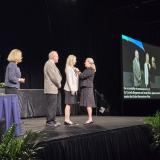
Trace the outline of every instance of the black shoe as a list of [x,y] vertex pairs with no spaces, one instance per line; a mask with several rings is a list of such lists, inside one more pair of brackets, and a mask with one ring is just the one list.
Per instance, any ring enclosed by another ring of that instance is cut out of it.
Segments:
[[94,124],[93,123],[95,122],[91,121],[89,122],[85,122],[84,125]]
[[61,125],[61,123],[56,121],[54,126],[57,127]]
[[53,127],[54,127],[54,122],[52,120],[51,122],[47,122],[46,125],[46,126]]
[[73,125],[73,123],[68,122],[64,121],[64,125]]
[[52,122],[48,122],[47,121],[46,126],[53,127],[57,127],[61,125],[61,123],[60,122],[56,122],[55,120],[55,122],[51,121]]

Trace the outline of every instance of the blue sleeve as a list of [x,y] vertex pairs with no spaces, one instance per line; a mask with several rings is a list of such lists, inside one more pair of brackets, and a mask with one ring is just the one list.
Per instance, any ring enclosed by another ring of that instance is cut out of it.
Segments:
[[12,67],[9,67],[8,70],[8,80],[12,83],[13,83],[17,84],[18,82],[18,78],[20,78],[16,76],[16,72],[17,68],[16,69],[13,65]]

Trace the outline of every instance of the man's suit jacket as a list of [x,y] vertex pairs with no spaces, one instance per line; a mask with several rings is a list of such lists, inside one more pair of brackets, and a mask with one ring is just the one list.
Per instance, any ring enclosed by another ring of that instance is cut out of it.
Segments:
[[134,86],[137,87],[141,85],[141,71],[139,61],[138,62],[136,58],[134,58],[133,63],[133,70],[134,82]]
[[44,68],[44,93],[47,94],[58,94],[58,89],[61,88],[61,83],[62,77],[59,70],[55,64],[53,60],[49,60],[45,63]]

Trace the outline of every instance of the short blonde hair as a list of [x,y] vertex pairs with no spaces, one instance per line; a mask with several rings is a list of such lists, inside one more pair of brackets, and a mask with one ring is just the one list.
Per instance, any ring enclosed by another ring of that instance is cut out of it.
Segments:
[[8,56],[7,60],[10,62],[16,62],[20,63],[22,60],[22,54],[21,50],[17,49],[13,49],[13,51],[12,49]]
[[89,58],[91,57],[87,58],[86,57],[86,61],[90,63],[91,67],[92,70],[93,68],[94,72],[96,72],[96,68],[93,58]]
[[67,58],[66,63],[66,67],[70,66],[73,67],[74,60],[76,59],[76,56],[72,55],[69,55]]

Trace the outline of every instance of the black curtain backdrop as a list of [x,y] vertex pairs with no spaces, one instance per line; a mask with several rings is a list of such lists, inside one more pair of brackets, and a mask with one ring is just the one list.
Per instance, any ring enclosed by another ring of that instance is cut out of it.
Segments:
[[[111,110],[113,115],[119,115],[123,112],[125,114],[139,114],[139,100],[136,104],[137,108],[132,105],[131,108],[134,108],[134,113],[128,109],[127,103],[123,102],[122,95],[121,82],[122,78],[121,73],[121,53],[120,38],[122,33],[141,40],[155,44],[160,45],[159,36],[160,38],[159,24],[156,23],[156,18],[160,17],[157,11],[158,6],[152,6],[152,12],[148,12],[148,9],[151,10],[150,6],[145,5],[141,6],[128,5],[123,2],[113,2],[93,0],[22,0],[6,0],[0,2],[0,82],[4,81],[5,70],[7,63],[6,59],[11,49],[18,48],[22,50],[23,54],[23,61],[20,65],[22,74],[26,79],[26,84],[21,86],[21,88],[34,89],[39,88],[43,88],[43,67],[46,60],[47,60],[49,51],[53,49],[58,51],[60,58],[58,66],[62,72],[63,78],[62,87],[65,81],[64,69],[67,56],[72,53],[76,55],[78,61],[77,65],[82,71],[84,68],[84,62],[85,58],[90,56],[93,57],[97,66],[97,71],[95,81],[95,88],[100,92],[104,94],[112,109]],[[154,107],[144,101],[143,101],[143,114],[148,114],[153,113],[159,104],[159,99]],[[128,7],[123,7],[124,5]]]

